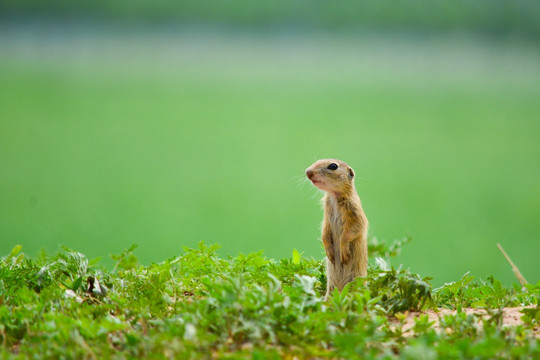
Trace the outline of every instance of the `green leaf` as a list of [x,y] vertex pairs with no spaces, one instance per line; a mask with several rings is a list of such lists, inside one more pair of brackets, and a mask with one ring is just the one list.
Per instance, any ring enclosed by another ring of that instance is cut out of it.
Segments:
[[293,249],[292,256],[292,260],[293,264],[298,264],[300,263],[301,255],[296,249]]
[[11,252],[9,256],[10,257],[14,257],[19,254],[22,249],[22,245],[16,245],[11,251]]
[[486,307],[486,303],[485,300],[481,299],[479,300],[474,301],[471,303],[471,307],[476,308],[484,308]]
[[83,279],[82,276],[80,277],[78,277],[71,285],[70,289],[74,291],[77,291],[80,287],[82,283]]

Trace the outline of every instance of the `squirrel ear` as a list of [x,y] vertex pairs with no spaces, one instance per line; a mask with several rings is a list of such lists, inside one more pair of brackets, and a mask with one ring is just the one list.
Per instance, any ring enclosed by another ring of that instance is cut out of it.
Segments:
[[352,178],[354,178],[354,174],[355,175],[353,170],[352,169],[352,168],[347,169],[349,170],[349,176]]

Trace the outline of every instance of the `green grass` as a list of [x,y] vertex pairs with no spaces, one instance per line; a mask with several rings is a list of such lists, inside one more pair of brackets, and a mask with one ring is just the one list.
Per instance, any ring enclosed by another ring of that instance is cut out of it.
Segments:
[[[22,254],[18,246],[0,260],[0,357],[5,358],[122,358],[188,359],[192,358],[269,359],[292,358],[403,359],[434,358],[517,359],[537,358],[540,354],[536,334],[539,320],[540,284],[506,289],[499,280],[477,281],[467,274],[459,280],[432,291],[428,278],[422,278],[405,270],[390,268],[380,256],[376,265],[370,267],[366,278],[359,278],[341,293],[336,291],[328,302],[322,302],[326,281],[323,261],[305,257],[294,250],[292,258],[277,260],[267,258],[260,252],[224,258],[215,253],[218,247],[201,244],[195,249],[185,248],[183,254],[143,267],[133,253],[134,247],[112,256],[115,268],[111,271],[102,268],[97,260],[89,260],[82,254],[66,248],[55,256],[42,255],[33,259]],[[425,316],[419,316],[410,329],[404,328],[406,311],[438,308],[457,309],[455,314],[442,316],[439,329]],[[506,327],[500,322],[504,307],[530,305],[523,312],[521,325]],[[371,243],[370,248],[373,257],[394,253],[400,246]],[[466,307],[482,308],[487,312],[487,316],[467,315],[462,309]]]
[[[4,58],[0,64],[0,215],[0,251],[7,252],[17,243],[34,255],[42,248],[52,253],[62,244],[79,250],[93,257],[138,243],[142,264],[178,254],[183,246],[194,246],[200,241],[221,243],[228,254],[264,250],[269,257],[287,257],[294,247],[310,256],[323,257],[318,235],[322,212],[318,200],[320,196],[309,184],[297,185],[306,167],[319,158],[334,157],[347,161],[357,172],[356,184],[370,222],[370,234],[384,240],[411,236],[414,240],[396,261],[415,272],[433,275],[436,286],[457,278],[467,271],[482,277],[493,275],[509,285],[514,277],[495,244],[500,241],[529,281],[538,281],[540,193],[540,147],[540,111],[538,74],[518,60],[503,61],[513,48],[491,47],[486,58],[495,60],[479,70],[464,63],[454,66],[451,59],[436,59],[424,68],[413,67],[411,57],[393,62],[383,54],[366,61],[363,53],[340,57],[343,47],[329,43],[312,54],[280,47],[279,39],[267,45],[230,45],[239,52],[224,60],[217,41],[195,51],[209,51],[209,55],[176,62],[129,61],[129,54],[113,65],[99,55],[80,61],[70,57],[61,60]],[[469,48],[459,55],[473,58],[479,54]],[[289,49],[301,60],[287,59]]]

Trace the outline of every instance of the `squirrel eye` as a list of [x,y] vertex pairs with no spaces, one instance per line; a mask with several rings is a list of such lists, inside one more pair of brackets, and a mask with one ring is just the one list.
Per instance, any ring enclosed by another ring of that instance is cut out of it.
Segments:
[[331,163],[327,168],[327,169],[332,170],[336,170],[338,167],[339,166],[335,163]]

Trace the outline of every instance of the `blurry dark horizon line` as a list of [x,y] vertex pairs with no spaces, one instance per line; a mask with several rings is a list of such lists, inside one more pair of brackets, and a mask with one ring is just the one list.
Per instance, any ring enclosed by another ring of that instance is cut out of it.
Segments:
[[232,0],[225,3],[218,1],[175,1],[163,0],[152,2],[140,2],[128,0],[105,0],[89,2],[53,1],[43,3],[31,0],[8,1],[0,0],[0,24],[34,22],[92,24],[102,26],[130,26],[134,28],[167,28],[182,27],[213,28],[218,31],[247,31],[256,33],[303,32],[330,32],[367,31],[400,33],[405,32],[421,34],[428,33],[441,34],[458,32],[499,40],[514,38],[539,43],[540,25],[537,20],[540,13],[540,3],[535,0],[517,0],[510,2],[488,1],[466,1],[458,3],[435,2],[428,0],[421,0],[414,3],[387,1],[334,2],[302,0],[292,3],[285,0],[278,0],[273,2]]
[[304,24],[292,24],[288,22],[280,22],[258,25],[249,25],[230,22],[183,20],[150,21],[139,19],[126,19],[118,21],[103,18],[88,16],[62,17],[29,15],[23,16],[18,15],[14,16],[0,14],[0,32],[20,31],[24,29],[54,32],[69,30],[74,35],[92,32],[96,34],[128,34],[135,35],[142,34],[165,35],[193,33],[228,36],[237,36],[263,38],[267,37],[274,38],[284,37],[309,38],[322,37],[337,38],[373,37],[399,39],[417,39],[426,40],[452,38],[471,39],[475,41],[491,43],[518,43],[526,45],[536,46],[540,40],[538,36],[511,31],[482,31],[456,27],[440,28],[440,29],[414,25],[376,26],[368,24],[357,24],[340,27],[316,26]]

